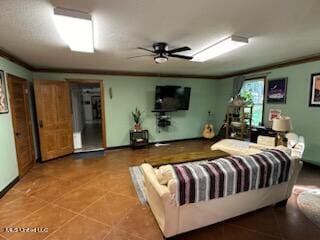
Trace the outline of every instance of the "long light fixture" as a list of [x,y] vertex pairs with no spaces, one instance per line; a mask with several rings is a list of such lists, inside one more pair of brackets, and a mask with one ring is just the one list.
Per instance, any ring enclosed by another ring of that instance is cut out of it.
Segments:
[[58,8],[54,8],[54,21],[60,35],[63,40],[68,44],[69,48],[73,51],[92,53],[94,52],[93,33],[93,27],[92,20],[90,15],[86,13],[80,12],[64,9]]
[[201,62],[203,62],[223,54],[231,51],[247,44],[248,44],[248,38],[237,36],[231,36],[219,42],[214,44],[208,48],[204,49],[197,53],[193,55],[193,57],[192,61]]

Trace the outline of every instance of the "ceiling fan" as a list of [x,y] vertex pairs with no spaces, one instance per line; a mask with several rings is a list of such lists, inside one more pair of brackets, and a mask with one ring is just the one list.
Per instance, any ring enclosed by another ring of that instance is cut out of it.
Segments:
[[163,63],[167,62],[169,57],[179,58],[181,59],[190,60],[194,57],[184,55],[176,54],[177,53],[185,51],[191,50],[191,48],[186,46],[182,47],[176,48],[169,50],[168,45],[167,43],[163,42],[158,42],[153,44],[153,50],[141,47],[138,47],[138,49],[144,50],[152,53],[153,54],[142,55],[130,57],[128,58],[133,58],[149,56],[153,56],[156,63]]

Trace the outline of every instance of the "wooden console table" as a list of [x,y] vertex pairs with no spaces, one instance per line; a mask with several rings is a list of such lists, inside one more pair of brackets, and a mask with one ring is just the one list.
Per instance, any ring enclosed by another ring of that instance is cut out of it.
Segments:
[[179,154],[166,155],[161,157],[146,159],[143,161],[150,164],[154,167],[167,164],[173,164],[189,162],[196,161],[211,159],[215,159],[228,156],[230,155],[226,152],[219,150],[210,151],[212,150],[208,151],[191,152],[177,153]]

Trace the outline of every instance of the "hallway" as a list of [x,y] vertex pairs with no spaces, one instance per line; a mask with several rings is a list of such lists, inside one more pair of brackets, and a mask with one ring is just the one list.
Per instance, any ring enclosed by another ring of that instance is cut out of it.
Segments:
[[90,82],[81,83],[77,82],[72,82],[71,87],[73,118],[74,149],[75,153],[82,152],[100,150],[104,149],[103,139],[103,124],[102,124],[104,120],[102,112],[101,91],[101,87],[99,82],[96,83]]
[[88,151],[99,150],[103,149],[102,138],[102,130],[101,121],[97,121],[97,122],[90,123],[86,123],[83,130],[81,135],[82,141],[82,148],[76,150],[76,152]]

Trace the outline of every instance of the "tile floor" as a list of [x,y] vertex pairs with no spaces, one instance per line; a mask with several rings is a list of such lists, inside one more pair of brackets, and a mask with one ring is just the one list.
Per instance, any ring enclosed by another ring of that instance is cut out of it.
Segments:
[[[76,160],[71,156],[55,160],[42,164],[38,164],[6,194],[4,198],[0,199],[0,240],[11,239],[40,240],[44,239],[57,240],[124,240],[154,240],[163,239],[162,235],[149,208],[139,203],[129,176],[128,167],[142,162],[146,158],[158,156],[164,153],[177,153],[187,151],[194,151],[208,148],[212,142],[198,140],[181,142],[158,148],[154,147],[137,150],[125,149],[108,151],[104,157]],[[272,206],[217,224],[177,236],[173,238],[178,240],[201,239],[225,240],[230,239],[259,239],[263,240],[274,239],[304,239],[309,240],[320,239],[320,230],[299,211],[296,204],[296,197],[293,193],[286,208],[281,208]],[[320,185],[320,169],[308,166],[304,166],[297,185]],[[3,232],[3,227],[39,227],[48,228],[48,232],[34,233],[11,233]]]

